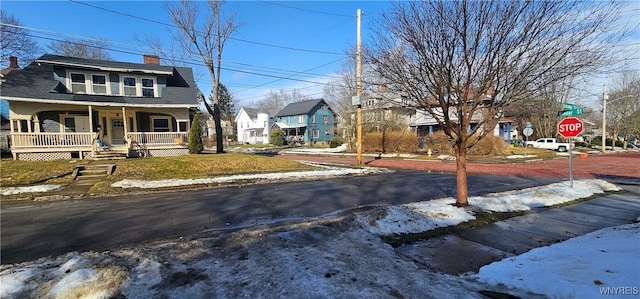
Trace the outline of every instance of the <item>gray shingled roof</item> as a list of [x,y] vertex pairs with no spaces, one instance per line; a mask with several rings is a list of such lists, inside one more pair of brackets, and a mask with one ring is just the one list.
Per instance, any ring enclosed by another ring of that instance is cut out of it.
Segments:
[[246,113],[247,113],[249,117],[253,119],[257,118],[257,115],[260,110],[258,109],[252,108],[242,107]]
[[277,117],[290,116],[301,115],[305,115],[309,113],[312,109],[322,102],[327,105],[323,99],[314,99],[312,100],[308,100],[297,102],[291,103],[286,106],[275,115]]
[[125,62],[91,59],[46,54],[35,60],[38,62],[49,62],[62,65],[79,65],[85,68],[106,69],[114,69],[125,70],[128,72],[151,72],[170,73],[173,71],[173,67],[169,66],[154,64],[145,64]]
[[0,96],[7,97],[39,99],[60,101],[114,103],[151,105],[158,104],[192,105],[197,106],[197,89],[191,68],[175,67],[155,65],[105,61],[50,55],[44,55],[37,60],[44,60],[48,61],[56,59],[66,62],[72,62],[77,65],[86,62],[87,68],[98,67],[107,67],[135,69],[143,69],[151,72],[156,71],[163,72],[170,71],[172,75],[167,76],[166,87],[161,91],[162,97],[153,98],[82,94],[58,92],[56,88],[60,82],[54,78],[54,65],[47,63],[41,63],[33,62],[23,69],[13,71],[5,76],[0,92]]

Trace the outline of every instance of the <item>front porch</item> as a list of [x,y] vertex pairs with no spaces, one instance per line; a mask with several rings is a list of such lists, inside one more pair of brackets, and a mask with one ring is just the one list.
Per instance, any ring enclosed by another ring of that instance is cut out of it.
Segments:
[[188,132],[128,132],[123,144],[115,144],[102,146],[98,145],[97,133],[83,132],[66,132],[64,133],[11,133],[11,152],[15,160],[48,160],[71,159],[93,159],[101,152],[107,151],[124,154],[128,157],[150,157],[188,155]]
[[126,157],[145,157],[188,155],[188,134],[192,111],[190,108],[176,109],[168,107],[146,106],[133,107],[95,106],[50,104],[14,101],[10,103],[10,124],[11,152],[15,160],[96,159],[102,151]]

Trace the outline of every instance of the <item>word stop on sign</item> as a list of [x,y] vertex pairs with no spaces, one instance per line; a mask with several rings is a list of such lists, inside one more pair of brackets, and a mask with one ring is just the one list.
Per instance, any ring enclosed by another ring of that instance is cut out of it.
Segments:
[[582,123],[572,123],[570,124],[561,124],[558,126],[559,132],[569,132],[582,131]]

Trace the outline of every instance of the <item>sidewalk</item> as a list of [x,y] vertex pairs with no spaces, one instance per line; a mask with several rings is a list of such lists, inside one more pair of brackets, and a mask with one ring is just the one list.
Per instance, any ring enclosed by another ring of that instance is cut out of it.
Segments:
[[[608,195],[560,208],[547,208],[539,209],[530,214],[513,218],[487,225],[462,231],[442,237],[431,239],[408,245],[404,245],[397,248],[398,253],[407,257],[433,270],[455,275],[471,272],[477,273],[481,267],[508,257],[516,256],[536,248],[550,245],[592,232],[600,229],[638,222],[640,218],[640,185],[624,185],[625,193]],[[630,247],[636,246],[635,250],[640,250],[640,245],[629,242]]]

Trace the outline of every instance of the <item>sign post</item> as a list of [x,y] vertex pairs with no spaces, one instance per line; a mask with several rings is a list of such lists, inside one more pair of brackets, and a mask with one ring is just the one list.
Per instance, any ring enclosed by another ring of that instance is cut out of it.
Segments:
[[569,140],[569,169],[570,185],[573,189],[573,165],[572,142],[572,138],[582,133],[584,127],[583,122],[579,119],[575,117],[569,117],[561,120],[557,125],[558,133]]
[[526,160],[527,154],[527,147],[528,137],[532,135],[533,133],[532,125],[529,121],[526,125],[525,129],[523,130],[523,134],[525,137],[525,142],[524,147],[525,145],[524,153],[524,157]]

